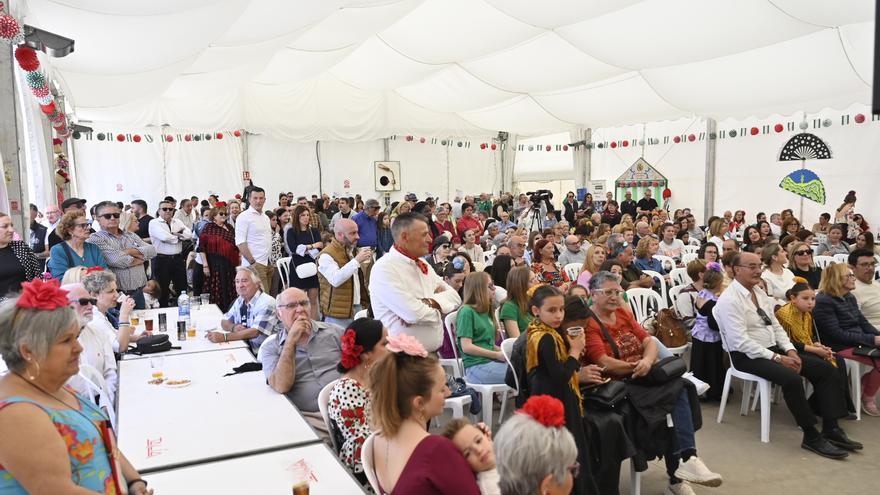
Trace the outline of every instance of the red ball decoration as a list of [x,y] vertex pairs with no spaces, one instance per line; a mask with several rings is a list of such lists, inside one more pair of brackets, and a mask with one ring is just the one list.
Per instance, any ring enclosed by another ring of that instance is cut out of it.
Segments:
[[493,145],[492,143],[490,147],[491,149],[492,150],[496,150],[497,146],[497,145],[493,143]]
[[241,135],[241,131],[239,130],[235,130],[233,133],[234,136],[236,137],[240,137]]
[[623,140],[621,144],[624,147],[628,147],[629,143],[629,141],[627,140]]
[[135,134],[132,139],[133,141],[137,143],[141,142],[141,136],[136,134]]
[[566,145],[562,145],[564,146],[562,147],[563,151],[568,151],[569,148],[567,144]]
[[125,136],[122,134],[118,134],[116,137],[117,141],[121,142],[125,141]]
[[758,128],[756,127],[752,127],[750,130],[750,134],[754,136],[755,135],[756,135],[760,132]]
[[218,132],[215,137],[219,140],[222,140],[224,136],[223,133]]
[[856,114],[854,118],[855,122],[860,124],[864,122],[865,120],[865,115],[860,113],[858,114]]
[[48,104],[44,105],[40,105],[40,108],[43,113],[47,115],[51,114],[56,112],[56,106],[54,101],[52,101]]
[[658,181],[654,181],[652,184],[653,187],[657,187],[659,186],[659,182]]
[[10,15],[3,13],[5,14],[0,14],[0,38],[10,40],[17,36],[21,29],[20,25],[16,19]]
[[548,152],[550,152],[552,148],[551,145],[546,145],[545,150]]
[[32,92],[37,99],[46,97],[50,95],[50,91],[47,85],[42,87],[38,88],[32,88]]
[[674,136],[673,140],[676,144],[681,142],[681,137],[679,136]]
[[187,143],[188,142],[192,141],[192,135],[188,134],[187,133],[184,137],[184,139]]
[[778,133],[780,133],[784,130],[784,126],[782,124],[778,123],[774,126],[774,131]]
[[635,181],[631,181],[633,182],[630,182],[630,187],[635,187],[639,184]]
[[407,135],[406,137],[406,141],[411,142],[414,140],[414,136],[410,135]]
[[166,135],[165,137],[165,141],[169,143],[173,142],[174,140],[173,136],[171,135]]
[[688,141],[692,142],[696,140],[696,138],[695,134],[691,134],[689,135],[688,136]]
[[612,141],[610,144],[610,147],[613,149],[617,147],[617,143],[616,141]]
[[40,66],[38,58],[35,50],[27,46],[21,45],[16,48],[15,53],[15,57],[22,69],[27,72],[33,72],[38,70]]
[[481,143],[480,145],[480,149],[484,149],[483,150],[487,149],[487,144],[485,143]]
[[426,138],[425,137],[421,137],[419,140],[420,143],[423,144],[426,142]]

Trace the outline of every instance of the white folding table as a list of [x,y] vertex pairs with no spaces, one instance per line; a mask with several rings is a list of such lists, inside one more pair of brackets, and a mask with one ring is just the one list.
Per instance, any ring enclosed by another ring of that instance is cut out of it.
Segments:
[[[220,325],[223,314],[216,305],[212,304],[192,310],[191,315],[191,320],[196,323],[197,333],[196,337],[189,337],[182,341],[178,340],[177,329],[178,309],[174,307],[139,311],[140,319],[136,332],[141,333],[145,328],[145,319],[153,319],[153,334],[159,334],[158,317],[159,313],[167,315],[167,334],[172,346],[181,348],[164,352],[157,355],[170,356],[180,354],[188,354],[198,352],[225,350],[249,347],[247,342],[241,340],[219,343],[212,343],[206,338],[207,331],[222,331]],[[134,354],[124,354],[122,360],[143,359],[151,355],[141,356]]]
[[159,495],[190,495],[196,493],[208,493],[214,495],[238,495],[247,493],[264,494],[291,494],[293,485],[304,475],[309,479],[309,495],[350,495],[366,493],[357,482],[340,463],[332,452],[321,443],[185,467],[153,473],[144,477]]
[[172,380],[188,379],[193,382],[188,386],[179,388],[150,384],[152,370],[149,355],[143,359],[126,360],[119,363],[120,384],[118,394],[118,412],[119,448],[141,473],[186,464],[305,444],[318,441],[318,436],[288,399],[269,387],[262,372],[251,372],[224,377],[233,368],[255,360],[247,349],[239,348],[222,351],[162,356],[165,378]]

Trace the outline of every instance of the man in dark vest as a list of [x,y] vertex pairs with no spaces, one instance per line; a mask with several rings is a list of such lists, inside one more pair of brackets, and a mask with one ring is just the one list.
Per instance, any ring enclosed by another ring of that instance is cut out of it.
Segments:
[[317,257],[320,288],[320,303],[324,321],[346,328],[353,320],[357,312],[368,307],[369,300],[366,288],[369,275],[368,267],[373,258],[372,249],[367,247],[356,248],[359,239],[358,226],[352,219],[341,218],[336,221],[334,231],[335,238]]

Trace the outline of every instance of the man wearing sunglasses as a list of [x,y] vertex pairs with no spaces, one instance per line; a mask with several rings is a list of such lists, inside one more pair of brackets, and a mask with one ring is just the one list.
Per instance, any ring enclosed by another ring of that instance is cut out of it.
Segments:
[[877,263],[877,259],[872,251],[864,249],[856,249],[848,256],[848,262],[856,278],[855,288],[852,292],[858,302],[860,310],[867,320],[876,328],[880,328],[880,283],[874,280]]
[[[848,456],[847,450],[861,450],[861,444],[851,441],[837,423],[837,419],[847,416],[845,393],[846,387],[835,367],[816,355],[805,353],[799,355],[774,315],[773,301],[760,287],[762,264],[758,256],[752,253],[741,253],[733,258],[734,281],[720,297],[713,312],[722,336],[722,341],[729,353],[732,364],[736,369],[762,377],[782,387],[786,404],[803,432],[802,448],[831,459],[841,459]],[[821,435],[815,426],[816,419],[805,395],[802,376],[814,386],[814,398],[823,419],[823,430]]]
[[99,387],[106,390],[109,395],[106,399],[108,404],[113,404],[118,384],[118,369],[113,350],[112,341],[108,333],[90,325],[93,310],[97,300],[92,298],[82,283],[66,284],[60,288],[67,290],[67,298],[70,306],[76,314],[81,331],[78,339],[83,348],[80,358],[80,373],[67,382],[78,392],[89,397],[89,386],[82,376],[88,376],[93,383],[97,380],[94,376],[85,375],[90,371],[83,369],[87,366],[97,371],[103,379],[96,381],[104,383],[94,383]]
[[99,247],[111,270],[117,277],[118,290],[133,298],[137,309],[145,309],[145,304],[142,288],[147,284],[147,279],[144,264],[157,255],[155,247],[143,241],[136,233],[120,229],[120,210],[116,203],[109,201],[105,201],[96,205],[96,213],[100,229],[89,237],[88,242]]
[[183,241],[192,240],[192,232],[180,220],[172,218],[176,209],[174,203],[163,200],[159,205],[159,217],[149,221],[149,233],[151,242],[157,253],[153,267],[153,276],[159,284],[161,291],[160,307],[169,307],[174,298],[169,289],[173,282],[174,290],[179,294],[187,290],[187,281],[185,259],[182,255]]

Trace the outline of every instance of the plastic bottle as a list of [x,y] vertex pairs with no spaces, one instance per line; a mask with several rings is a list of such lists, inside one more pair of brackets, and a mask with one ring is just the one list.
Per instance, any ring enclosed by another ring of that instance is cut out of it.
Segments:
[[178,299],[178,321],[182,321],[190,319],[190,302],[188,294],[186,292],[182,292]]

